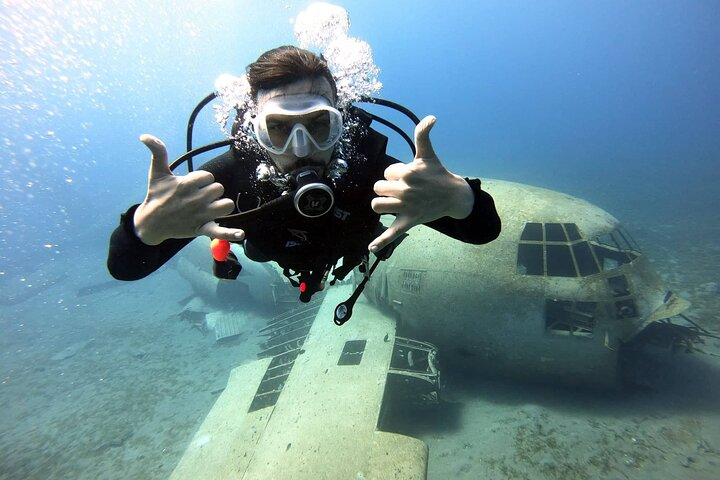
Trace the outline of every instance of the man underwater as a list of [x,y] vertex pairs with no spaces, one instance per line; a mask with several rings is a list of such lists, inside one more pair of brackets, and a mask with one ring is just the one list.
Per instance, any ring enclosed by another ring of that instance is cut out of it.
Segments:
[[[337,85],[323,57],[293,46],[282,46],[264,53],[246,69],[254,109],[248,142],[235,142],[229,150],[186,175],[177,177],[170,171],[165,145],[154,136],[144,135],[140,139],[152,152],[147,195],[143,203],[130,207],[111,237],[107,266],[113,277],[123,280],[138,280],[158,269],[195,237],[203,236],[242,244],[246,256],[253,261],[275,261],[295,284],[301,285],[301,300],[308,301],[314,292],[322,289],[329,271],[339,280],[367,259],[368,250],[381,256],[391,249],[384,250],[415,225],[424,224],[451,237],[474,245],[490,242],[500,234],[501,224],[492,197],[481,189],[480,180],[465,179],[446,170],[434,152],[428,135],[436,119],[427,115],[415,129],[416,156],[408,165],[386,154],[387,138],[369,127],[370,119],[354,107],[338,111]],[[395,214],[393,224],[383,231],[379,214]],[[245,212],[263,212],[250,220]]]

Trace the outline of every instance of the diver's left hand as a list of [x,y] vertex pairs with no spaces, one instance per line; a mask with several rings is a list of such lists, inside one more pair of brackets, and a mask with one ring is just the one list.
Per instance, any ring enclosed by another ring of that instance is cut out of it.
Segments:
[[374,186],[374,191],[380,196],[372,199],[372,207],[375,212],[382,214],[396,214],[396,218],[388,229],[368,246],[371,252],[377,252],[416,225],[427,223],[445,216],[460,219],[467,217],[471,213],[474,202],[474,195],[468,183],[463,178],[448,171],[441,163],[434,151],[428,134],[436,122],[435,116],[427,116],[415,127],[416,156],[410,164],[398,163],[389,166],[384,173],[386,180],[377,181]]

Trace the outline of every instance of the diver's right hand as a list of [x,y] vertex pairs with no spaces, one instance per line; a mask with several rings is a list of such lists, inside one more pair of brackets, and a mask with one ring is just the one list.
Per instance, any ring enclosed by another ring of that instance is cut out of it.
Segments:
[[136,210],[134,216],[135,232],[142,242],[148,245],[157,245],[170,238],[191,238],[203,235],[214,238],[232,241],[241,241],[245,237],[244,230],[222,227],[216,223],[214,219],[231,213],[234,209],[233,201],[222,197],[224,189],[220,183],[216,183],[212,174],[206,171],[195,171],[183,176],[175,176],[169,168],[167,152],[163,141],[151,135],[144,134],[139,138],[150,150],[152,154],[148,180],[148,189],[146,199]]

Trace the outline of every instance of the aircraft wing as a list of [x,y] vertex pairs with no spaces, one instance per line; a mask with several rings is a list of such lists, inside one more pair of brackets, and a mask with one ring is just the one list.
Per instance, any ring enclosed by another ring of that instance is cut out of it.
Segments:
[[398,370],[398,362],[420,358],[424,350],[434,360],[434,353],[423,349],[421,343],[395,337],[395,321],[377,310],[361,298],[355,306],[353,318],[340,328],[332,322],[335,306],[350,296],[352,289],[348,286],[332,286],[322,302],[277,318],[267,327],[269,336],[261,359],[235,368],[231,373],[227,386],[199,429],[172,475],[171,479],[353,479],[426,479],[428,448],[421,440],[377,430],[388,378],[405,385],[417,380],[426,385],[438,380],[435,366],[418,368],[416,373]]

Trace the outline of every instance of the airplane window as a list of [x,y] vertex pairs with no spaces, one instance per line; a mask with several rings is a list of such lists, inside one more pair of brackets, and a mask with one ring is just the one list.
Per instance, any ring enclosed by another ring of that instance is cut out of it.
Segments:
[[[524,226],[518,251],[517,272],[524,275],[541,275],[571,277],[592,275],[604,271],[612,270],[629,263],[639,256],[637,245],[627,232],[619,228],[594,238],[591,242],[584,241],[581,233],[575,223],[549,223],[529,222]],[[534,242],[544,242],[539,244]]]
[[607,271],[615,269],[619,267],[620,263],[616,258],[609,257],[605,257],[602,259],[603,263],[603,270]]
[[518,251],[517,272],[526,275],[544,275],[543,245],[537,244],[520,244],[518,247]]
[[636,255],[629,252],[620,251],[595,244],[592,248],[601,266],[603,271],[613,270],[617,268],[621,265],[629,263],[637,257]]
[[521,235],[521,240],[534,241],[543,241],[542,223],[527,223]]
[[626,296],[630,294],[630,289],[625,276],[615,276],[607,279],[609,288],[611,292],[614,297],[619,297]]
[[545,317],[545,322],[546,330],[553,334],[560,335],[587,337],[592,337],[595,324],[595,313],[597,306],[597,302],[575,302],[563,300],[551,299],[546,300]]
[[617,232],[624,240],[628,245],[630,250],[637,252],[641,252],[639,246],[634,240],[632,236],[623,228],[618,228]]
[[614,249],[622,249],[617,243],[610,233],[606,233],[595,238],[595,241],[599,244],[604,245],[610,247]]
[[546,241],[551,242],[568,242],[567,238],[561,224],[555,223],[549,223],[545,225],[546,237]]
[[619,247],[622,250],[631,250],[630,246],[622,235],[619,234],[619,231],[615,231],[610,233],[614,241]]
[[598,273],[599,269],[595,259],[592,254],[589,244],[586,242],[581,242],[572,246],[579,271],[581,276],[586,276]]
[[615,231],[614,230],[613,235],[616,241],[621,245],[623,250],[629,250],[639,252],[639,248],[632,238],[627,232],[622,229],[619,229]]
[[583,239],[582,238],[582,236],[581,236],[576,224],[569,223],[565,223],[564,225],[570,240],[572,242]]
[[550,276],[575,277],[577,275],[571,254],[569,245],[557,245],[549,244],[547,247],[547,275]]
[[[611,248],[623,251],[630,251],[639,253],[640,250],[637,244],[625,229],[619,228],[606,234],[599,236],[594,239],[595,242]],[[633,259],[637,257],[636,254]]]
[[575,303],[575,307],[577,311],[581,314],[589,315],[593,315],[597,307],[597,302],[579,302],[581,301]]
[[632,299],[620,301],[615,303],[616,319],[624,319],[637,317],[637,309],[633,300]]

